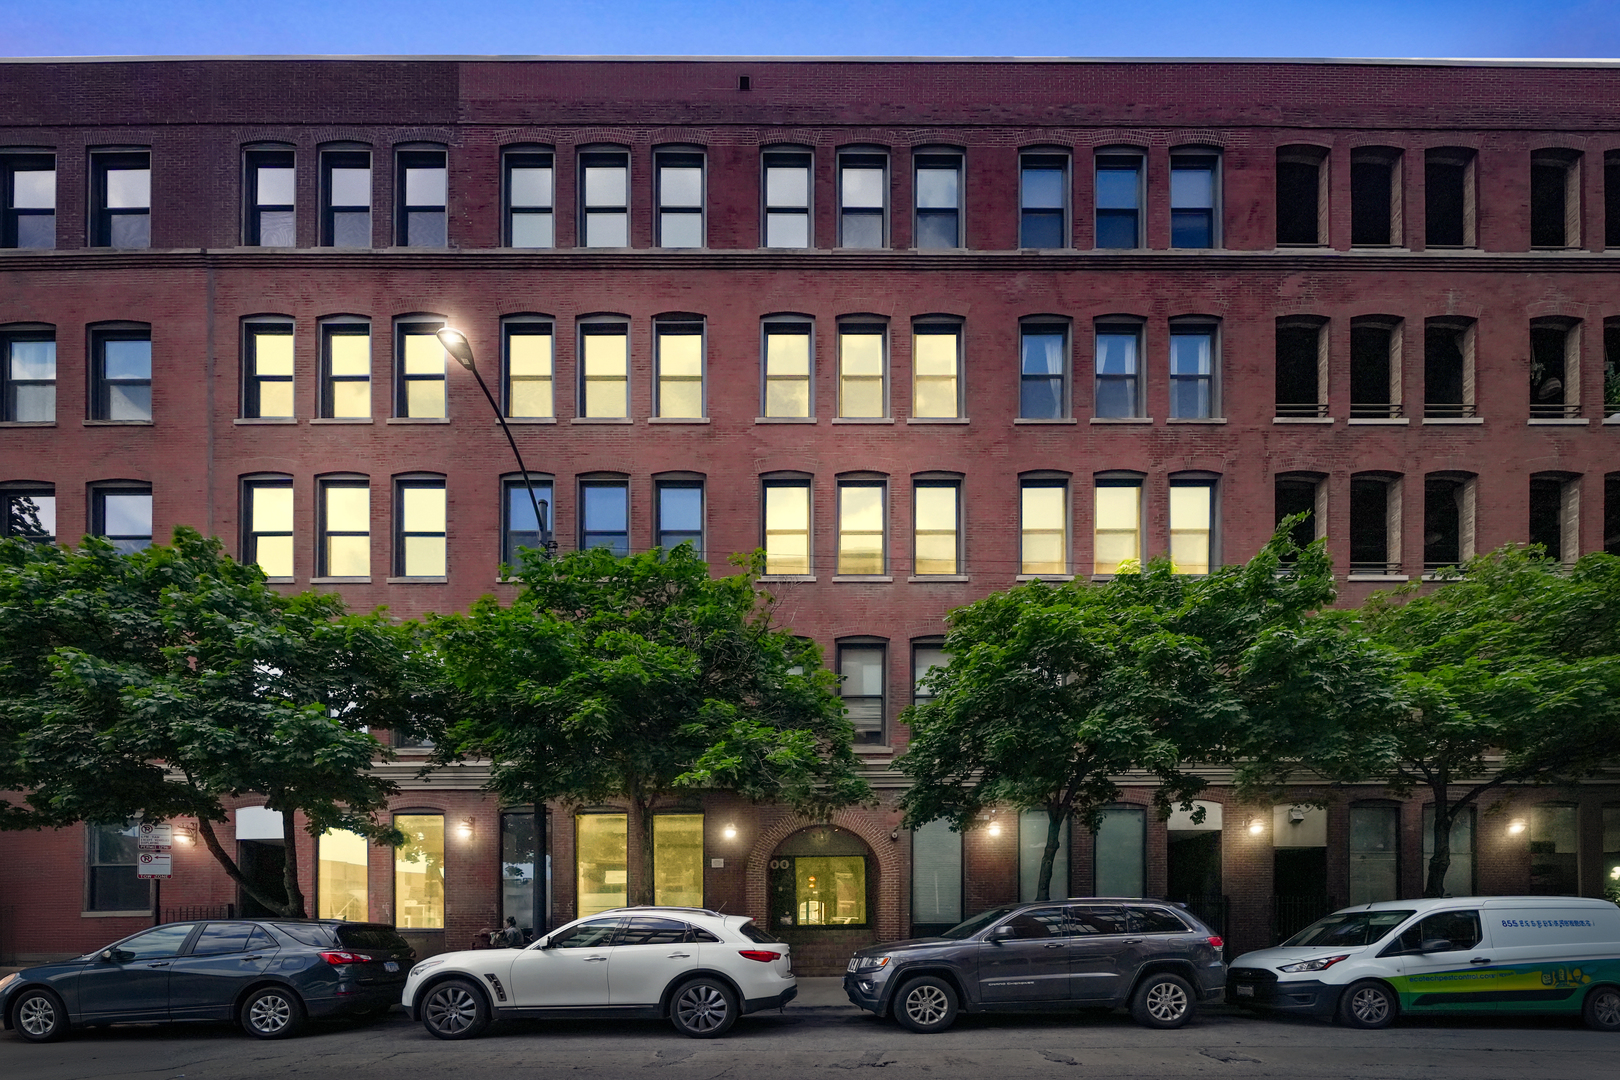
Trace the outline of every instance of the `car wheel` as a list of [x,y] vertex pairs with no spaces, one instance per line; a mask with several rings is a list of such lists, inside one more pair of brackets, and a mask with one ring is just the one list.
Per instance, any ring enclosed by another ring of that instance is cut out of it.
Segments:
[[1131,1013],[1137,1024],[1158,1029],[1174,1029],[1185,1025],[1196,1012],[1195,998],[1190,984],[1179,976],[1167,972],[1148,976],[1138,987],[1131,1002]]
[[34,989],[23,993],[15,1004],[12,1015],[13,1026],[21,1038],[27,1041],[40,1043],[58,1040],[66,1034],[69,1026],[65,1009],[59,998],[48,990]]
[[691,1038],[714,1038],[723,1035],[736,1021],[739,1010],[736,997],[729,987],[717,980],[704,978],[686,983],[677,990],[670,1004],[670,1020],[677,1031]]
[[261,1039],[282,1039],[294,1034],[303,1026],[304,1010],[301,1001],[293,991],[282,987],[273,986],[261,989],[248,997],[242,1006],[240,1016],[242,1026],[249,1034]]
[[1397,1016],[1399,1007],[1397,998],[1390,988],[1379,982],[1369,980],[1353,984],[1345,990],[1339,1002],[1338,1013],[1339,1019],[1348,1026],[1365,1029],[1379,1029],[1389,1026]]
[[1588,993],[1583,1006],[1583,1018],[1588,1027],[1602,1031],[1620,1031],[1620,988],[1612,986],[1601,986]]
[[451,979],[434,985],[423,1000],[421,1010],[424,1025],[430,1033],[441,1039],[454,1040],[473,1038],[482,1033],[490,1023],[489,1008],[480,990],[472,982],[462,979]]
[[897,1023],[911,1031],[919,1033],[934,1033],[944,1031],[954,1023],[958,1009],[957,996],[952,986],[944,980],[931,976],[920,976],[905,983],[897,993],[892,1008]]

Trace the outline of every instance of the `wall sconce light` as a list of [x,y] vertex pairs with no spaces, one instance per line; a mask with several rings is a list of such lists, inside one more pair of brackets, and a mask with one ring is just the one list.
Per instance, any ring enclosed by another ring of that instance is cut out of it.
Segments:
[[1000,822],[992,820],[988,828],[988,835],[992,837],[999,837],[1002,833]]
[[1508,830],[1509,834],[1516,836],[1525,832],[1528,824],[1522,819],[1515,819],[1509,823]]
[[474,819],[469,817],[461,821],[457,827],[457,835],[462,841],[470,840],[474,834],[475,824]]
[[1249,834],[1257,837],[1263,834],[1265,829],[1264,823],[1258,816],[1250,819],[1249,823],[1247,827]]
[[1304,808],[1296,806],[1291,808],[1288,813],[1288,818],[1291,825],[1298,825],[1303,823],[1306,817],[1306,812]]
[[726,840],[735,840],[737,837],[737,830],[734,824],[728,823],[723,829],[723,835]]

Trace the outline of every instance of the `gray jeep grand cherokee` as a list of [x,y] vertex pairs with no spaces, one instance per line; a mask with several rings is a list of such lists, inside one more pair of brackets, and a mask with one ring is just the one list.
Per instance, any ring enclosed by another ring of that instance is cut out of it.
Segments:
[[961,1011],[1039,1011],[1128,1005],[1137,1023],[1156,1028],[1177,1028],[1193,1018],[1199,1003],[1222,1000],[1226,973],[1221,938],[1177,904],[1139,899],[1089,898],[1003,906],[979,914],[939,936],[880,945],[857,951],[849,963],[843,984],[852,1003],[879,1016],[891,1014],[904,1028],[923,1033],[944,1031]]

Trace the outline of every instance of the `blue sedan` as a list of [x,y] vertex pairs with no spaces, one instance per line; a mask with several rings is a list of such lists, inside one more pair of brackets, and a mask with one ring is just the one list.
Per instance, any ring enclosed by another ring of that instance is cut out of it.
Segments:
[[76,959],[29,968],[0,980],[0,1013],[5,1027],[29,1042],[47,1042],[63,1037],[71,1028],[123,1022],[234,1020],[255,1038],[274,1039],[293,1035],[307,1019],[379,1016],[400,999],[413,951],[391,926],[333,920],[245,919],[241,920],[171,923],[146,930]]

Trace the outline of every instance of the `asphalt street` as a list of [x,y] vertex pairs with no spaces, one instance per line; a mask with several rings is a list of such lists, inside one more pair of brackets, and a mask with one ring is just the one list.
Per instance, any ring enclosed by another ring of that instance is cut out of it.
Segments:
[[1217,1007],[1179,1031],[1155,1032],[1135,1026],[1124,1012],[965,1017],[947,1033],[922,1037],[835,1003],[832,986],[816,986],[805,1004],[745,1018],[723,1040],[684,1039],[662,1021],[515,1022],[498,1026],[479,1040],[441,1042],[399,1013],[372,1025],[318,1025],[303,1037],[268,1044],[227,1025],[174,1026],[128,1025],[76,1033],[64,1042],[40,1046],[0,1035],[0,1076],[10,1080],[86,1080],[107,1077],[165,1080],[257,1080],[274,1077],[404,1080],[447,1077],[518,1078],[565,1076],[585,1080],[845,1077],[857,1070],[881,1069],[883,1076],[1003,1080],[1012,1077],[1250,1078],[1464,1078],[1480,1080],[1609,1075],[1620,1049],[1620,1036],[1588,1031],[1576,1021],[1509,1018],[1405,1021],[1385,1031],[1361,1032],[1303,1019],[1263,1019]]

